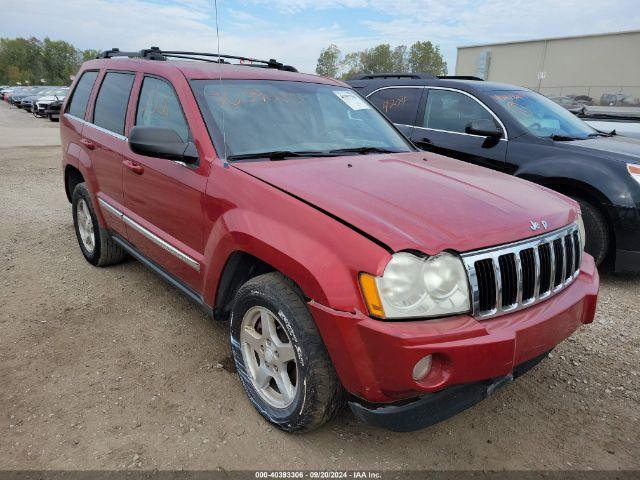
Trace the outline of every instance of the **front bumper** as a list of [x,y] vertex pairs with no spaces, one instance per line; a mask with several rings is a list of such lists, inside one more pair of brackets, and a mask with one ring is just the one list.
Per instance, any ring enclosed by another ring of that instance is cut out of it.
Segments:
[[[345,389],[361,402],[378,406],[417,398],[455,386],[497,379],[511,375],[518,366],[547,352],[573,333],[579,326],[593,321],[599,284],[599,277],[592,258],[586,254],[580,272],[572,285],[548,300],[516,312],[486,320],[478,320],[466,314],[437,320],[389,322],[372,319],[360,312],[352,313],[339,312],[312,302],[308,303],[338,375]],[[426,355],[433,355],[432,368],[424,379],[417,381],[412,378],[414,365]]]
[[511,374],[501,377],[484,381],[450,387],[435,393],[427,394],[412,402],[393,405],[371,406],[359,401],[350,401],[349,405],[356,418],[367,424],[399,432],[407,432],[421,429],[447,419],[469,408],[483,400],[499,388],[518,378],[536,365],[547,356],[549,352],[545,353],[517,366]]
[[607,208],[610,219],[611,217],[615,238],[615,273],[640,273],[640,208],[632,208],[609,205]]

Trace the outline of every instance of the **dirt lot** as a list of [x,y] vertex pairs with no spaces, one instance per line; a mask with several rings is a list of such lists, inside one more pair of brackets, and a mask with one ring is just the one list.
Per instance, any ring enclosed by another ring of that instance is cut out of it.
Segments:
[[533,371],[470,410],[435,427],[408,434],[396,434],[360,425],[347,410],[323,429],[307,435],[287,435],[269,426],[250,406],[230,365],[227,326],[212,323],[190,302],[133,260],[104,270],[90,266],[80,254],[73,231],[70,209],[61,183],[59,147],[14,147],[16,139],[6,138],[7,127],[20,125],[24,145],[39,142],[36,127],[49,128],[48,121],[35,119],[2,103],[0,107],[0,298],[0,469],[293,469],[640,469],[640,278],[604,276],[596,323],[583,328]]

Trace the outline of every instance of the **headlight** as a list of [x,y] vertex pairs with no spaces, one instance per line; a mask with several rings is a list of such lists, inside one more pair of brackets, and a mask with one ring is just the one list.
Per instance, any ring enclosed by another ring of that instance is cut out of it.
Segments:
[[430,317],[470,312],[469,288],[465,268],[460,258],[452,254],[444,252],[432,257],[423,258],[406,252],[395,253],[387,265],[381,277],[375,277],[368,274],[360,274],[360,283],[370,314],[380,318],[394,319],[424,317]]
[[640,183],[640,165],[636,164],[627,164],[627,169],[630,175],[639,183]]
[[579,215],[577,221],[576,221],[578,228],[581,247],[581,248],[584,253],[584,250],[586,242],[586,233],[582,215]]

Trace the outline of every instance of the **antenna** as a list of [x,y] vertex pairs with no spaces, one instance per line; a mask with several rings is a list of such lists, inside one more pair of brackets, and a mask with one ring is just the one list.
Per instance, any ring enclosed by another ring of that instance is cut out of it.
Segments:
[[[223,146],[223,157],[224,167],[226,168],[230,167],[227,161],[227,146],[226,141],[225,118],[224,109],[221,109],[222,115],[222,124]],[[218,61],[220,62],[221,59],[220,54],[220,41],[219,28],[218,13],[217,0],[214,0],[215,18],[216,27],[217,47]],[[223,71],[219,70],[220,74],[219,77],[219,81],[221,90],[222,98],[224,98],[224,89],[222,79],[222,72]]]

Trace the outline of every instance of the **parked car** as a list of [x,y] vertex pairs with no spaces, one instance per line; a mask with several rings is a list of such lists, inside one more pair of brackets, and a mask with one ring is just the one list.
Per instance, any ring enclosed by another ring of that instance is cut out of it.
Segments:
[[52,90],[45,95],[37,98],[35,104],[35,108],[33,112],[35,116],[42,117],[47,116],[46,113],[48,106],[55,102],[64,100],[69,89],[68,87],[60,87]]
[[[526,181],[416,149],[387,119],[342,82],[300,73],[278,62],[223,55],[168,52],[152,49],[135,52],[108,51],[83,65],[64,104],[61,120],[64,184],[80,249],[88,263],[102,267],[122,261],[128,253],[196,302],[217,320],[229,320],[232,352],[242,385],[259,414],[285,431],[304,431],[321,425],[334,415],[346,399],[359,419],[394,430],[412,430],[440,421],[474,404],[532,367],[582,324],[593,321],[599,278],[592,258],[583,252],[584,233],[578,205],[568,198]],[[212,62],[210,57],[250,62],[250,66]],[[169,58],[202,57],[210,61],[162,61]]]
[[21,100],[32,93],[32,87],[21,87],[13,89],[6,98],[9,104],[19,107]]
[[59,121],[61,108],[62,106],[63,100],[57,100],[47,105],[44,111],[43,116],[47,118],[53,122]]
[[548,96],[546,97],[573,113],[577,113],[582,111],[585,106],[585,102],[577,100],[569,96]]
[[640,107],[601,107],[590,106],[585,108],[576,115],[597,130],[608,133],[614,132],[618,135],[640,139]]
[[42,96],[47,95],[54,91],[55,87],[47,86],[43,86],[39,87],[35,87],[28,92],[30,93],[26,96],[23,96],[19,104],[19,108],[31,112],[34,110],[36,100]]
[[631,95],[622,93],[606,93],[601,96],[600,105],[605,106],[640,106],[640,99],[636,98]]
[[390,118],[418,147],[530,180],[571,197],[580,203],[587,232],[586,250],[601,264],[608,256],[616,272],[640,272],[640,182],[636,173],[640,160],[640,141],[599,132],[544,96],[524,88],[476,80],[437,78],[425,74],[361,76],[348,82]]

